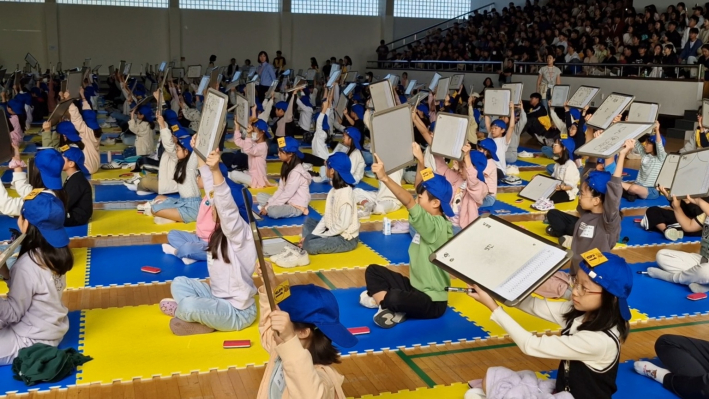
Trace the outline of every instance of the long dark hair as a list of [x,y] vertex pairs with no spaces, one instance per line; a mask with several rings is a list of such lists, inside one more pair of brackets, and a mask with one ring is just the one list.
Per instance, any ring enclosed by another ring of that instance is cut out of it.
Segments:
[[27,118],[26,114],[20,114],[22,115],[17,115],[18,117],[20,127],[23,132],[25,131],[26,124]]
[[258,55],[257,60],[260,64],[261,61],[260,60],[261,55],[265,55],[266,56],[266,60],[265,63],[270,63],[270,60],[268,54],[264,51],[260,51]]
[[173,178],[178,184],[183,184],[187,176],[187,168],[192,152],[188,150],[178,142],[175,144],[188,151],[188,155],[182,159],[178,160],[175,170]]
[[95,138],[99,139],[101,138],[103,133],[102,128],[98,127],[100,128],[93,130]]
[[[46,190],[47,188],[43,181],[38,168],[34,164],[34,158],[30,158],[28,165],[28,180],[30,185],[35,189],[41,188]],[[66,209],[68,202],[68,196],[63,188],[51,191],[60,199]]]
[[348,186],[352,187],[354,186],[347,183],[340,177],[339,173],[335,170],[333,170],[333,176],[331,180],[332,181],[332,185],[334,189],[339,189],[344,188]]
[[290,161],[282,163],[280,174],[281,180],[286,181],[290,172],[298,165],[302,163],[300,159],[297,155],[293,153]]
[[228,237],[224,234],[219,220],[218,219],[214,231],[210,236],[208,244],[208,250],[211,254],[213,259],[218,259],[221,248],[222,259],[225,263],[230,264],[230,259],[228,251]]
[[628,335],[630,330],[628,321],[624,320],[621,315],[617,298],[604,289],[601,294],[601,306],[599,309],[589,312],[580,311],[573,308],[563,315],[567,327],[569,327],[574,320],[580,316],[586,315],[586,320],[578,327],[578,331],[605,331],[617,327],[619,334],[619,341],[624,342]]
[[85,144],[80,140],[75,142],[70,140],[66,139],[64,135],[59,135],[60,142],[60,146],[67,145],[75,145],[80,149],[83,151],[85,147]]
[[319,329],[318,330],[314,324],[293,322],[294,329],[297,331],[301,331],[309,328],[311,332],[309,345],[307,349],[310,353],[312,358],[313,364],[320,365],[340,364],[340,356],[338,350],[332,345],[332,341]]
[[555,161],[556,162],[561,165],[564,165],[569,159],[569,153],[568,149],[564,146],[560,139],[556,139],[555,142],[559,144],[563,150],[559,156]]
[[19,256],[29,253],[30,259],[37,264],[50,270],[59,276],[62,276],[72,269],[74,262],[73,254],[68,246],[57,248],[50,245],[34,225],[29,224],[26,233],[26,237],[23,241],[20,248]]

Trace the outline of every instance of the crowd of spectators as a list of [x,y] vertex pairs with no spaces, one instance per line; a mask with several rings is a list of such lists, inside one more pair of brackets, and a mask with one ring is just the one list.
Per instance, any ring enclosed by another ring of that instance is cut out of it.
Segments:
[[[500,11],[496,10],[476,12],[447,30],[431,29],[423,39],[392,50],[381,44],[377,51],[379,61],[389,61],[388,66],[413,67],[402,61],[497,61],[486,69],[501,70],[510,66],[510,61],[546,63],[546,55],[553,54],[557,65],[564,64],[564,73],[593,75],[620,74],[627,76],[650,75],[657,77],[688,77],[689,71],[681,68],[657,67],[635,68],[624,67],[586,66],[582,64],[658,64],[671,65],[700,63],[709,68],[709,38],[709,18],[704,18],[709,8],[709,3],[688,10],[683,2],[659,12],[653,4],[638,11],[625,1],[589,0],[550,0],[543,6],[537,0],[527,1],[524,7],[511,4]],[[459,66],[455,63],[447,65],[422,63],[413,66],[438,69],[475,69],[472,65]],[[535,69],[526,67],[524,72],[535,73]],[[403,63],[391,63],[394,59]]]

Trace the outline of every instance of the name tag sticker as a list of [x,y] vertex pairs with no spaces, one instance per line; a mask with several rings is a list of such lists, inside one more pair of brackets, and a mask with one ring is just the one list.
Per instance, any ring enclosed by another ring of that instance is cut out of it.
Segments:
[[590,267],[595,267],[608,261],[608,260],[599,249],[595,248],[593,249],[581,254],[581,256],[586,262]]

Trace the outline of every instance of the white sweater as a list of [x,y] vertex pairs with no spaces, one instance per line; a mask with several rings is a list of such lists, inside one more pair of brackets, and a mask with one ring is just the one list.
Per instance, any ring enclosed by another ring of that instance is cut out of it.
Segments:
[[572,190],[566,190],[569,196],[570,200],[574,201],[578,193],[578,186],[580,179],[580,174],[574,161],[568,160],[563,166],[556,162],[554,164],[554,170],[552,176],[557,179],[562,180],[564,185],[572,187]]
[[325,213],[317,225],[312,232],[312,234],[323,236],[335,236],[339,235],[348,240],[358,237],[360,225],[355,204],[353,189],[349,186],[339,189],[332,188],[327,194]]
[[356,148],[349,156],[351,163],[351,173],[355,180],[355,185],[359,183],[363,177],[366,164],[363,158],[361,151]]

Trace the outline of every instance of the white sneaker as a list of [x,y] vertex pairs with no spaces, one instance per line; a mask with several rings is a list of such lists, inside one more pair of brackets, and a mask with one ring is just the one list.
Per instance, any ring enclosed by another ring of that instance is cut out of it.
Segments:
[[176,249],[169,244],[162,244],[162,249],[165,254],[171,255],[175,255],[176,251]]
[[102,169],[108,170],[119,169],[123,166],[123,162],[117,161],[118,160],[114,160],[109,163],[105,164],[102,165],[101,168]]
[[137,184],[138,183],[135,183],[123,182],[124,186],[130,190],[131,191],[138,191]]
[[[101,145],[108,146],[112,146],[116,144],[116,140],[113,138],[106,138],[106,139],[101,141]],[[103,125],[102,128],[104,128]]]
[[[151,209],[151,202],[145,202],[147,203],[139,204],[135,208],[139,211],[145,212],[146,210]],[[168,244],[163,244],[166,245]]]
[[314,176],[312,179],[312,182],[317,183],[323,183],[324,179],[322,177],[318,176]]
[[640,223],[641,226],[644,230],[649,231],[649,223],[646,215],[644,215]]
[[506,168],[506,174],[509,176],[519,176],[520,172],[518,167],[514,165],[508,165]]
[[367,210],[364,206],[358,206],[357,208],[358,219],[369,219],[371,216],[371,212]]
[[518,153],[518,158],[533,158],[534,156],[534,154],[530,152],[524,151]]
[[142,177],[139,173],[134,173],[132,177],[125,181],[127,183],[133,184],[137,184],[138,182]]
[[154,223],[160,225],[173,223],[177,223],[175,221],[165,218],[157,216],[154,216],[153,219]]
[[131,162],[133,163],[124,163],[121,165],[121,169],[134,169],[135,167],[135,162]]
[[106,124],[107,123],[116,123],[116,119],[110,116],[105,119]]
[[664,234],[665,238],[671,241],[676,241],[683,238],[684,234],[683,230],[679,229],[671,228],[666,228],[664,232]]
[[372,297],[368,295],[367,290],[364,290],[360,295],[360,299],[359,301],[360,305],[365,306],[363,307],[374,309],[378,308],[378,306],[375,301]]
[[[148,195],[153,194],[151,191],[137,190],[136,189],[136,194],[140,196],[144,196]],[[137,189],[137,184],[136,187]]]
[[185,265],[189,265],[194,263],[197,262],[196,260],[185,257],[186,258],[181,258],[181,259]]
[[409,234],[410,230],[409,222],[405,221],[394,221],[391,228],[391,234]]
[[275,255],[270,257],[271,262],[278,264],[279,261],[290,254],[295,252],[299,250],[298,249],[289,245],[286,245],[281,253]]
[[149,206],[145,208],[144,207],[143,214],[145,216],[153,216],[152,212],[152,208]]
[[567,249],[571,249],[571,245],[573,241],[573,236],[565,235],[559,238],[559,244],[563,247]]
[[301,250],[297,252],[295,251],[289,253],[285,256],[281,258],[275,263],[279,266],[283,268],[291,268],[301,266],[305,266],[309,264],[309,257],[307,251]]

